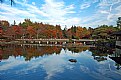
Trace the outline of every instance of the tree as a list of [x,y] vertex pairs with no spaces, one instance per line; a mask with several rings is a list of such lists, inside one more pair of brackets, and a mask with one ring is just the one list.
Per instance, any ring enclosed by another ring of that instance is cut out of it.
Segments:
[[16,25],[16,21],[14,19],[14,25]]
[[82,38],[83,35],[82,34],[83,28],[79,26],[78,25],[76,33],[76,37],[79,39]]
[[117,24],[117,26],[120,30],[121,28],[121,17],[118,17]]
[[55,38],[63,38],[62,29],[61,31],[61,26],[59,25],[54,26],[56,27],[56,31],[57,37]]
[[109,35],[110,37],[110,33],[111,34],[114,32],[120,30],[116,27],[111,26],[113,25],[110,26],[106,25],[102,25],[97,28],[95,28],[92,34],[94,37],[94,34],[96,38],[106,39]]
[[33,26],[33,22],[29,19],[24,19],[24,22],[22,23],[20,23],[18,24],[24,28],[27,28],[29,26]]
[[63,37],[66,38],[67,38],[67,32],[66,34],[67,30],[67,28],[66,25],[63,31]]
[[91,35],[89,30],[85,27],[84,26],[82,33],[82,38],[90,38]]
[[0,22],[1,25],[0,25],[4,31],[7,30],[7,29],[10,25],[8,21],[2,20]]
[[73,26],[71,27],[72,39],[76,39],[76,30],[77,30],[75,25],[73,28]]
[[12,27],[11,27],[7,28],[7,30],[5,31],[5,35],[8,36],[9,36],[15,39],[15,33]]
[[27,28],[27,32],[29,36],[29,38],[31,38],[35,36],[36,35],[36,31],[35,30],[32,26],[28,26]]

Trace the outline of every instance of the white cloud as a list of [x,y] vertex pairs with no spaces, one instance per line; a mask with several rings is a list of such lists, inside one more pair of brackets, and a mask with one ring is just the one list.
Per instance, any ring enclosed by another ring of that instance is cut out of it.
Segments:
[[79,27],[81,20],[82,19],[75,17],[73,18],[69,18],[64,21],[63,22],[64,25],[67,25],[68,23],[68,27],[69,29],[72,25],[76,25],[77,26],[78,25]]
[[[75,17],[69,17],[70,13],[71,14],[77,13],[73,10],[75,9],[74,4],[73,4],[66,6],[64,2],[63,1],[49,0],[45,0],[45,3],[40,6],[40,8],[36,6],[35,7],[35,2],[31,2],[33,3],[31,4],[26,3],[28,2],[27,0],[23,0],[24,3],[20,2],[16,0],[15,2],[23,7],[25,8],[10,7],[10,5],[7,5],[3,3],[2,6],[2,8],[0,9],[5,10],[0,12],[2,14],[1,17],[4,17],[0,19],[3,19],[4,18],[5,19],[11,22],[9,23],[12,23],[12,21],[16,20],[17,22],[18,23],[22,21],[24,20],[22,19],[29,18],[33,21],[37,21],[41,22],[44,21],[44,23],[48,23],[56,25],[56,24],[65,25],[65,22],[68,22],[69,24],[70,25],[75,24],[74,22],[78,23],[80,21]],[[74,21],[72,20],[73,22],[70,22],[69,19],[72,19],[70,18],[74,19]],[[9,19],[10,17],[14,17],[10,19]]]
[[3,11],[0,12],[1,16],[0,20],[1,19],[4,19],[10,21],[11,24],[15,19],[17,22],[18,24],[19,22],[24,20],[22,19],[29,18],[35,18],[36,16],[36,14],[34,14],[26,10],[17,9],[17,8],[9,6],[11,5],[2,4],[1,6],[1,10],[5,10],[2,12]]
[[63,19],[64,19],[64,18],[67,14],[74,13],[76,12],[73,11],[74,7],[73,5],[66,6],[65,7],[64,2],[59,2],[52,0],[45,0],[45,4],[43,4],[41,8],[42,12],[46,13],[47,14],[49,15],[45,16],[50,19],[56,19],[54,20],[60,19],[58,20]]
[[89,3],[85,3],[81,5],[80,8],[81,9],[85,9],[91,6]]
[[106,14],[110,13],[108,11],[102,10],[101,9],[100,13]]
[[80,8],[81,10],[89,8],[91,5],[97,2],[99,2],[99,0],[83,0],[82,5],[81,3]]
[[35,5],[35,2],[32,2],[33,5]]
[[89,26],[93,27],[93,28],[98,26],[99,25],[103,25],[104,24],[108,25],[112,25],[116,26],[116,21],[119,16],[121,16],[121,10],[120,12],[121,6],[120,8],[121,0],[100,0],[99,4],[97,5],[96,10],[93,15],[85,17],[83,17],[83,21],[82,19],[81,24],[84,26]]
[[[108,0],[110,1],[104,0],[92,0],[94,1],[87,0],[83,0],[83,3],[80,5],[71,4],[67,5],[63,0],[44,0],[44,3],[39,6],[36,6],[35,2],[31,2],[31,4],[28,3],[28,0],[24,0],[21,2],[17,0],[15,0],[16,4],[17,4],[22,7],[17,8],[19,7],[18,6],[12,7],[9,5],[4,4],[6,3],[1,4],[0,16],[0,20],[3,19],[8,20],[12,24],[15,19],[17,23],[22,22],[25,18],[29,18],[33,21],[42,22],[52,24],[54,25],[59,24],[62,26],[62,30],[66,24],[69,29],[72,25],[74,25],[79,26],[77,25],[84,26],[93,26],[97,27],[99,25],[105,24],[114,25],[115,22],[114,22],[117,18],[117,17],[121,16],[121,12],[120,10],[121,8],[120,3],[121,5],[121,0]],[[79,14],[78,11],[76,8],[80,6],[81,11],[86,10],[84,9],[89,9],[89,7],[93,7],[90,5],[97,3],[95,2],[99,2],[98,6],[94,9],[94,14],[89,15],[85,16],[78,16],[78,14],[81,15],[81,12]],[[113,2],[110,2],[111,1]],[[97,22],[99,23],[96,23]]]

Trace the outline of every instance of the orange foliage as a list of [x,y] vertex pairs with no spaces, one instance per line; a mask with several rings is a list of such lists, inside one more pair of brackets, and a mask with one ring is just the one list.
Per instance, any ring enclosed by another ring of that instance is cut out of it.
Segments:
[[30,36],[30,38],[34,35],[36,35],[36,32],[32,26],[28,26],[27,28],[27,32]]

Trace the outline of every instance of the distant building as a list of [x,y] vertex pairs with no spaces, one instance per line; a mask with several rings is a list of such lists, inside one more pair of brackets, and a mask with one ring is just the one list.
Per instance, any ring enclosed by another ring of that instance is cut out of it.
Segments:
[[113,33],[113,34],[116,38],[116,46],[121,48],[121,30],[119,31]]
[[116,38],[116,48],[114,54],[113,54],[109,57],[116,62],[116,64],[117,68],[115,69],[119,69],[117,70],[121,69],[121,30],[119,31],[113,33],[113,34]]

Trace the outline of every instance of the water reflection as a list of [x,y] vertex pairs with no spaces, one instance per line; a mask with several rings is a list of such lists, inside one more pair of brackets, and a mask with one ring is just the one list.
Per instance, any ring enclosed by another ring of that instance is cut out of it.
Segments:
[[[43,57],[41,56],[56,54],[60,54],[60,52],[62,48],[61,46],[30,46],[22,45],[24,46],[12,45],[3,45],[5,46],[1,46],[0,49],[0,60],[8,59],[10,55],[11,56],[15,56],[13,57],[22,56],[24,57],[26,61],[30,61],[32,58],[36,58],[40,56]],[[90,48],[88,47],[80,47],[82,48],[78,47],[63,47],[63,48],[65,51],[68,50],[72,52],[73,53],[77,53],[88,50]]]
[[97,60],[98,62],[102,61],[107,60],[107,56],[110,54],[106,52],[108,51],[108,50],[102,47],[93,47],[95,48],[91,48],[90,51],[92,51],[92,55],[96,61]]
[[115,50],[114,54],[113,54],[109,57],[117,63],[115,65],[119,71],[120,67],[121,69],[121,49],[119,48],[115,48]]
[[[53,46],[23,46],[11,45],[5,46],[5,45],[0,47],[0,60],[1,58],[0,67],[0,80],[43,80],[86,80],[101,80],[102,78],[105,80],[120,80],[121,78],[121,72],[120,68],[119,70],[116,69],[115,64],[116,64],[110,57],[114,55],[111,51],[115,52],[117,50],[112,49],[108,48],[110,49],[105,50],[105,48],[97,47],[89,48],[91,47],[76,47],[70,48],[72,47]],[[72,63],[68,61],[70,59],[76,59],[77,61],[76,63]]]
[[60,52],[62,48],[63,47],[51,46],[52,47],[48,46],[42,46],[44,47],[38,46],[23,46],[13,45],[10,45],[6,46],[2,46],[0,49],[0,55],[1,53],[0,58],[1,60],[4,59],[2,60],[10,58],[8,57],[10,56],[15,56],[13,57],[22,56],[24,57],[26,61],[33,59],[31,58],[36,58],[40,56],[43,57],[41,56],[47,55],[51,55],[55,53],[56,54],[60,54]]

